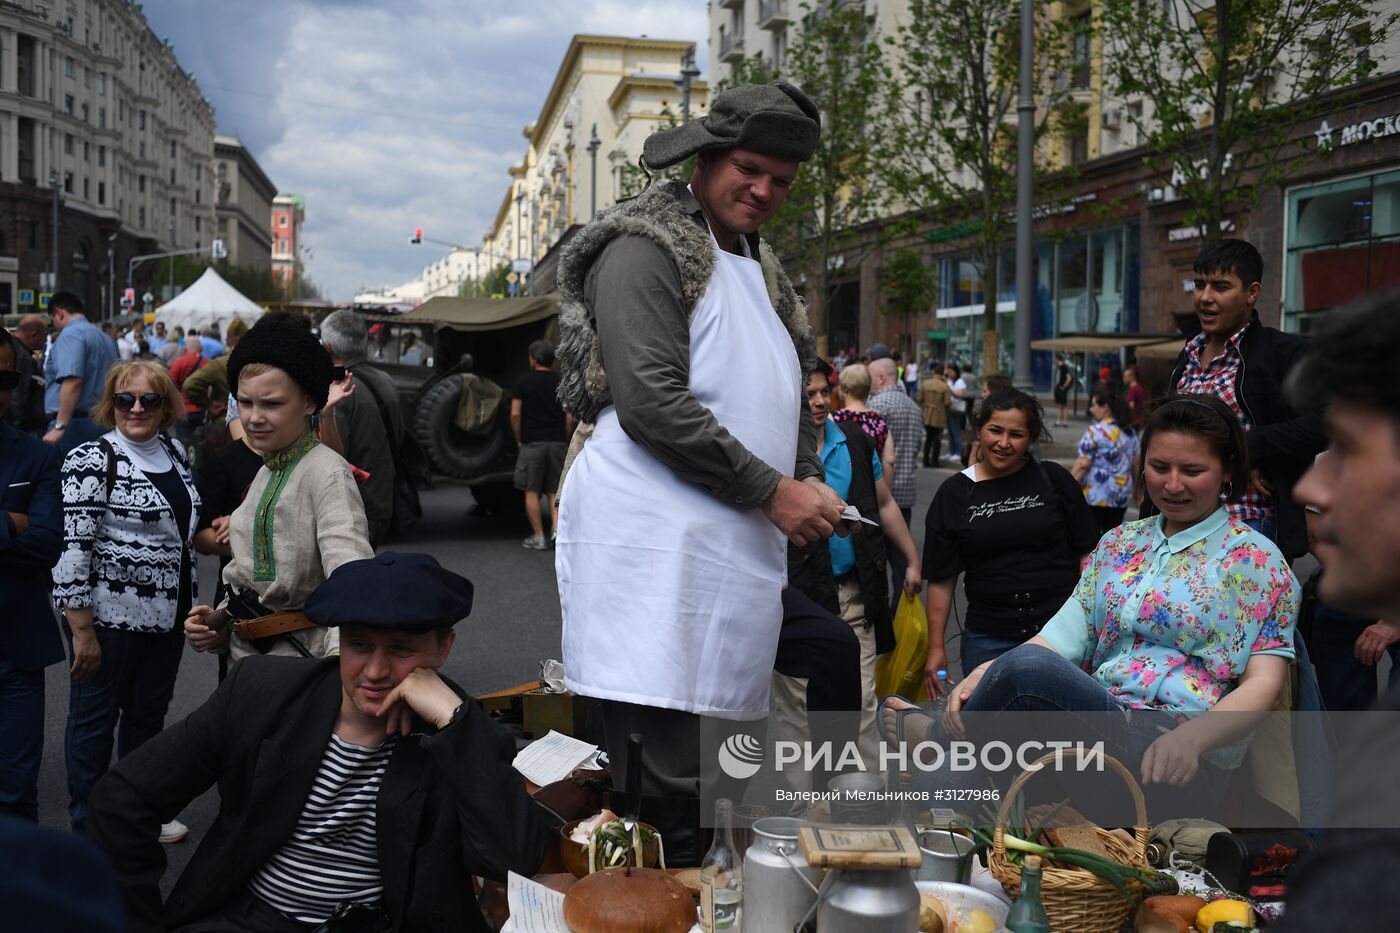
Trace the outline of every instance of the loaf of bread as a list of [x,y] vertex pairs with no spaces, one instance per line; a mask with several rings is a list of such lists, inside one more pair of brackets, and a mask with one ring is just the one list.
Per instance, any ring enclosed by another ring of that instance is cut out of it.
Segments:
[[697,921],[697,911],[690,891],[664,871],[644,868],[613,868],[591,874],[577,882],[567,893],[564,902],[564,920],[572,933],[687,933]]

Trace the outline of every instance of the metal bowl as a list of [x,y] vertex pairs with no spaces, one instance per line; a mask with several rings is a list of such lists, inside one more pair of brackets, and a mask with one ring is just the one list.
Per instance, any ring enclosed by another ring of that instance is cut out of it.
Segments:
[[916,885],[921,895],[929,893],[938,895],[951,910],[959,913],[958,922],[964,922],[972,910],[983,910],[1000,926],[1004,926],[1010,908],[1005,902],[988,893],[968,885],[950,882],[918,881]]

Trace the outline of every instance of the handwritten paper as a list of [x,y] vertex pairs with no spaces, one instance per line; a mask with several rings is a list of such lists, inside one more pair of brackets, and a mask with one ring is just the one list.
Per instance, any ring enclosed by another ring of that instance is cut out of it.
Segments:
[[513,762],[514,768],[532,783],[542,787],[569,776],[572,771],[591,759],[599,751],[598,747],[551,730],[546,736],[533,742],[518,753]]
[[507,894],[510,916],[500,933],[569,933],[563,914],[564,895],[511,871],[508,876]]

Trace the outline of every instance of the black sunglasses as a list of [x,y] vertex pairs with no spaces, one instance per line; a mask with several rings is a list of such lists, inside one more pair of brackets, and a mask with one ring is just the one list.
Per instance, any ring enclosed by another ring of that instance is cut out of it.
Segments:
[[131,411],[135,404],[139,400],[144,411],[152,411],[163,402],[164,395],[154,392],[144,393],[138,396],[129,392],[120,392],[112,396],[114,406],[118,411],[125,412]]
[[21,382],[23,377],[22,373],[16,370],[0,370],[0,391],[6,391],[15,389]]

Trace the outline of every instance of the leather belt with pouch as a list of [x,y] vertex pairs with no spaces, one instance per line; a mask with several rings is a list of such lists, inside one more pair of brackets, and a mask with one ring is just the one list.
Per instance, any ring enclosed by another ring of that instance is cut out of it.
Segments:
[[268,638],[316,627],[316,623],[312,622],[303,612],[296,611],[270,613],[253,619],[235,621],[232,626],[234,631],[243,638],[251,642],[259,639]]

